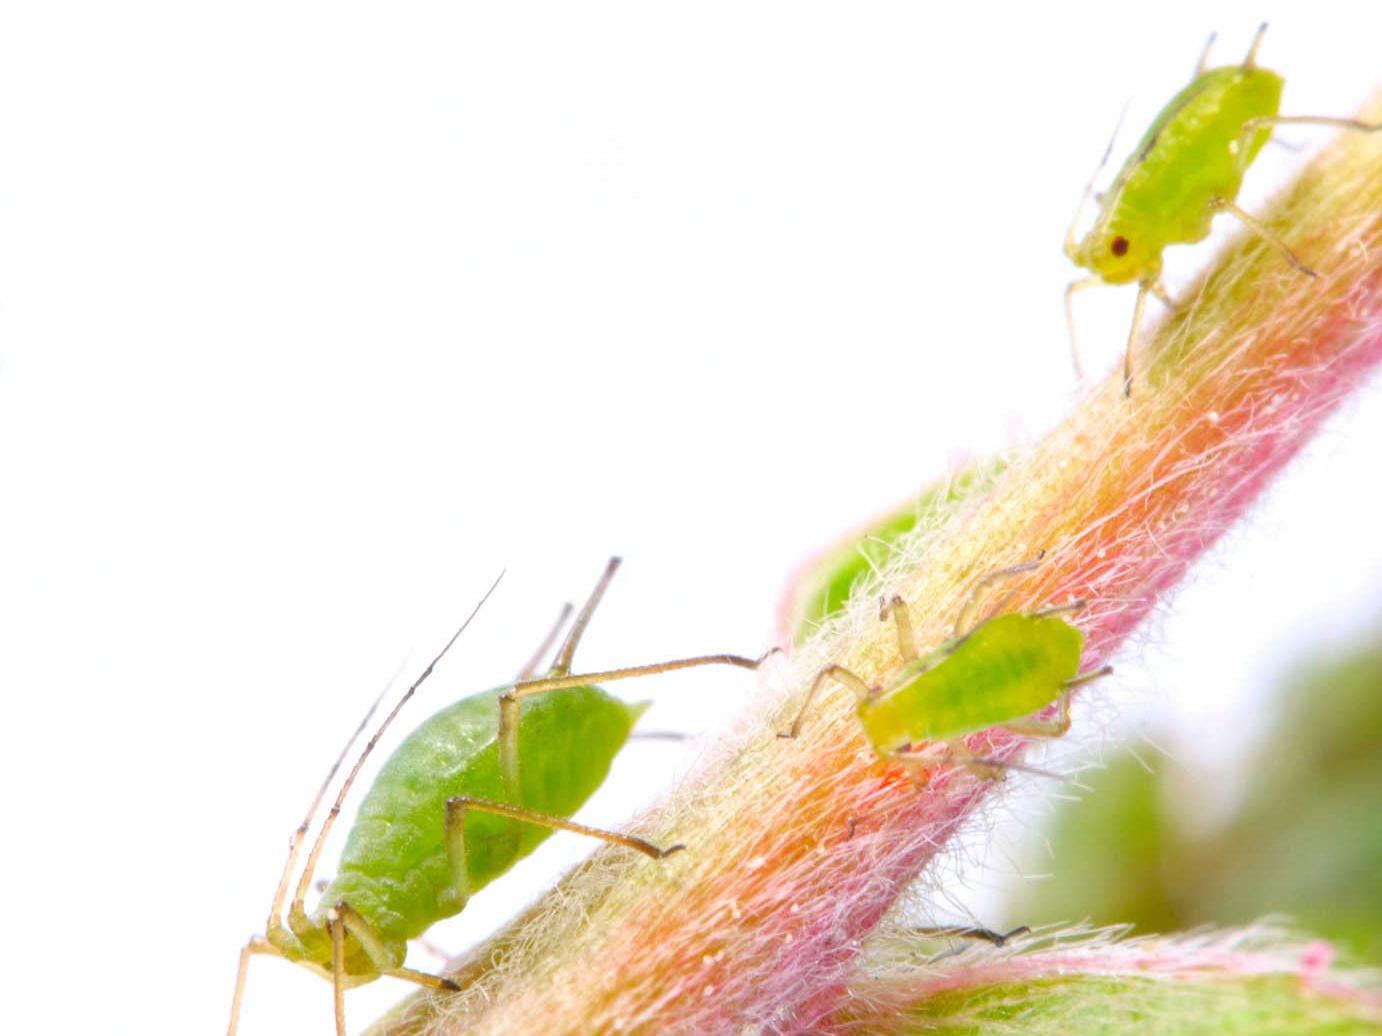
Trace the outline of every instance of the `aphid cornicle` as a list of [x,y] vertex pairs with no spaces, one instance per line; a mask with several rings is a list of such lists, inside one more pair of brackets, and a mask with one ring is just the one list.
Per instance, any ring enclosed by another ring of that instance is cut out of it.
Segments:
[[1352,119],[1326,116],[1283,116],[1278,114],[1283,77],[1255,64],[1266,23],[1259,28],[1244,61],[1238,65],[1206,69],[1212,37],[1204,49],[1194,77],[1159,113],[1100,200],[1099,212],[1091,229],[1078,240],[1074,229],[1093,187],[1092,180],[1066,235],[1065,253],[1073,262],[1092,271],[1093,276],[1070,283],[1064,296],[1075,369],[1080,371],[1070,299],[1073,293],[1096,284],[1139,284],[1124,360],[1124,393],[1131,395],[1133,352],[1148,294],[1154,295],[1169,308],[1176,308],[1161,283],[1162,251],[1171,244],[1199,242],[1208,235],[1214,215],[1226,211],[1275,248],[1304,276],[1316,276],[1276,233],[1234,203],[1245,172],[1268,140],[1275,125],[1309,123],[1372,132],[1382,127]]
[[546,677],[530,679],[570,612],[570,606],[513,685],[464,698],[430,716],[394,750],[361,802],[335,877],[323,893],[318,909],[309,915],[303,903],[327,834],[364,762],[381,735],[471,621],[489,593],[382,721],[344,780],[304,866],[284,922],[281,915],[304,838],[334,776],[373,713],[372,709],[340,754],[290,843],[289,856],[262,936],[254,936],[241,951],[229,1026],[229,1036],[236,1034],[249,959],[256,954],[279,956],[315,971],[334,982],[336,1033],[345,1036],[344,990],[386,974],[432,988],[457,988],[450,980],[404,967],[407,944],[437,921],[461,911],[472,893],[501,875],[557,829],[578,832],[661,858],[683,847],[662,848],[639,838],[567,821],[602,782],[645,705],[628,705],[602,691],[598,683],[716,663],[754,669],[763,661],[724,653],[579,675],[570,673],[574,651],[620,561],[613,558],[572,626]]
[[[1075,687],[1110,673],[1109,667],[1079,674],[1084,634],[1058,616],[1085,607],[1081,600],[1032,612],[1003,614],[972,625],[970,620],[982,592],[994,582],[1034,568],[1036,561],[993,572],[981,580],[957,619],[954,636],[926,654],[918,654],[906,603],[897,595],[883,602],[879,620],[895,620],[901,660],[899,668],[875,686],[841,665],[826,666],[814,677],[791,729],[780,737],[797,737],[815,695],[828,679],[843,685],[856,693],[856,714],[876,754],[906,767],[919,787],[924,785],[939,748],[945,757],[987,778],[1008,765],[970,753],[962,738],[997,726],[1027,737],[1059,737],[1069,729],[1069,695]],[[1044,719],[1036,714],[1056,702],[1056,716]]]

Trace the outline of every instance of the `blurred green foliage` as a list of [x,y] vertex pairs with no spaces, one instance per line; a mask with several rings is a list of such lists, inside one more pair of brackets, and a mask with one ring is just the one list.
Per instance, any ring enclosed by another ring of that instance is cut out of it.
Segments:
[[1093,791],[1082,801],[1061,807],[1050,834],[1055,866],[1053,879],[1022,887],[1011,904],[1009,917],[1028,924],[1087,919],[1096,924],[1132,923],[1143,932],[1173,932],[1204,924],[1242,924],[1272,914],[1288,916],[1309,932],[1332,939],[1347,956],[1371,963],[1382,962],[1382,659],[1381,632],[1340,659],[1312,662],[1285,683],[1278,720],[1253,756],[1241,809],[1228,821],[1211,830],[1196,822],[1194,794],[1183,773],[1168,781],[1163,761],[1149,769],[1127,753],[1087,781]]
[[885,1025],[864,1025],[857,1031],[936,1036],[1064,1036],[1103,1033],[1175,1034],[1179,1036],[1351,1036],[1377,1032],[1373,1021],[1360,1017],[1355,1005],[1305,994],[1295,976],[1218,978],[1184,976],[1174,983],[1151,977],[1072,975],[1060,978],[996,984],[984,989],[971,987],[930,996]]
[[922,489],[916,498],[870,527],[866,532],[827,552],[803,577],[792,593],[790,622],[794,643],[802,643],[831,618],[840,612],[852,595],[891,559],[899,540],[915,529],[931,529],[939,526],[959,504],[972,496],[988,490],[1007,465],[1005,457],[977,462]]

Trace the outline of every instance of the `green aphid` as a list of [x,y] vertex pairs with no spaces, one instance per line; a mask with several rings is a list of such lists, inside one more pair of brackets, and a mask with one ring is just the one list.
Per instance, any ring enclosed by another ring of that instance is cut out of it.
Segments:
[[1227,211],[1276,249],[1304,276],[1316,276],[1274,231],[1235,204],[1244,173],[1270,138],[1274,126],[1285,124],[1322,124],[1367,132],[1382,128],[1352,119],[1324,116],[1283,116],[1278,114],[1283,78],[1256,64],[1257,52],[1267,25],[1261,25],[1242,64],[1206,69],[1212,35],[1191,82],[1162,109],[1099,202],[1099,212],[1091,229],[1079,240],[1074,236],[1079,210],[1067,233],[1064,252],[1073,262],[1092,271],[1093,276],[1073,282],[1066,289],[1066,310],[1076,371],[1081,370],[1075,343],[1070,302],[1072,293],[1094,285],[1137,283],[1139,287],[1124,359],[1124,393],[1131,395],[1133,351],[1148,294],[1154,295],[1170,308],[1176,308],[1161,283],[1162,254],[1167,245],[1198,242],[1208,235],[1214,215]]
[[378,739],[474,617],[477,608],[382,721],[345,778],[305,863],[284,922],[281,917],[303,840],[334,776],[375,710],[371,709],[336,761],[290,843],[289,856],[262,936],[254,936],[241,951],[229,1026],[230,1036],[236,1032],[249,959],[258,954],[277,956],[305,966],[334,982],[336,1034],[345,1036],[344,990],[387,974],[430,988],[457,989],[449,979],[404,967],[407,943],[438,921],[462,911],[470,895],[498,877],[558,829],[572,831],[631,848],[657,859],[683,848],[679,844],[664,849],[640,838],[576,824],[568,819],[600,785],[645,705],[628,705],[605,693],[596,683],[698,666],[722,664],[754,669],[763,661],[734,655],[710,655],[572,676],[573,653],[620,561],[614,557],[574,623],[545,678],[531,678],[570,613],[570,606],[514,684],[461,699],[428,718],[393,751],[361,802],[336,875],[311,915],[303,904],[326,837],[360,769]]
[[[1083,634],[1059,616],[1085,607],[1081,600],[1032,612],[1004,614],[971,625],[971,619],[981,593],[996,581],[1036,567],[1036,561],[992,573],[980,581],[957,620],[954,636],[924,655],[917,651],[907,604],[896,596],[884,601],[879,620],[895,620],[901,657],[898,669],[875,686],[841,665],[826,665],[813,680],[790,731],[779,736],[796,738],[814,697],[828,679],[855,691],[857,716],[870,743],[879,757],[905,765],[918,785],[923,787],[939,755],[987,778],[1012,765],[973,754],[961,739],[997,726],[1026,737],[1059,737],[1069,729],[1069,697],[1073,688],[1111,672],[1108,667],[1080,675]],[[1056,703],[1056,715],[1045,719],[1036,714]]]
[[900,540],[912,531],[933,529],[943,522],[964,499],[987,490],[1007,464],[1001,459],[978,462],[923,489],[916,499],[894,511],[861,534],[852,535],[847,542],[826,552],[795,580],[782,605],[782,623],[797,645],[812,637],[829,620],[844,610],[846,605],[892,557]]

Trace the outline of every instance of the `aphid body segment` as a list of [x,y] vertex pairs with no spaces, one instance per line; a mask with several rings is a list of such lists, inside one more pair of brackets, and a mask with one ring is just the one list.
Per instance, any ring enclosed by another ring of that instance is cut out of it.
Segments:
[[[1133,350],[1148,293],[1171,308],[1175,308],[1160,281],[1163,251],[1168,245],[1203,241],[1217,212],[1228,212],[1281,253],[1302,275],[1315,276],[1278,235],[1234,203],[1246,171],[1270,137],[1274,126],[1293,123],[1318,124],[1371,132],[1382,126],[1331,116],[1283,116],[1278,114],[1284,81],[1280,75],[1256,65],[1256,54],[1267,26],[1261,25],[1242,64],[1206,69],[1207,45],[1194,78],[1160,112],[1100,199],[1098,214],[1091,228],[1078,240],[1074,234],[1079,210],[1066,236],[1065,253],[1073,261],[1095,275],[1072,283],[1066,288],[1066,310],[1073,352],[1075,342],[1070,300],[1074,292],[1100,283],[1140,285],[1124,359],[1124,393],[1131,394]],[[1074,358],[1077,374],[1081,368],[1077,353]]]
[[546,677],[531,677],[570,613],[569,606],[536,655],[511,685],[463,698],[430,716],[393,751],[362,801],[335,876],[310,915],[304,903],[324,842],[365,760],[391,722],[468,625],[464,624],[383,719],[339,787],[288,902],[290,885],[305,835],[351,745],[368,724],[373,708],[336,761],[291,841],[287,861],[262,936],[254,936],[241,951],[228,1033],[235,1036],[250,958],[258,954],[282,957],[315,971],[334,982],[336,1034],[345,1036],[343,990],[386,975],[434,988],[457,988],[449,979],[404,967],[408,940],[463,909],[472,893],[496,879],[558,829],[574,831],[661,858],[683,847],[662,848],[634,836],[588,827],[568,820],[599,786],[645,705],[622,703],[596,684],[707,664],[755,669],[763,661],[734,655],[708,655],[585,674],[571,674],[574,651],[620,560],[614,557],[576,619]]
[[[989,778],[1008,765],[973,755],[961,739],[998,726],[1026,737],[1059,737],[1069,729],[1069,696],[1073,688],[1111,672],[1108,666],[1084,675],[1079,672],[1084,635],[1059,615],[1082,609],[1083,600],[1031,612],[999,615],[970,626],[969,619],[982,592],[994,582],[1034,568],[1036,561],[995,572],[980,580],[956,622],[956,635],[923,655],[917,652],[907,605],[898,596],[884,601],[879,619],[896,621],[901,665],[878,684],[871,684],[841,665],[826,666],[813,680],[787,737],[797,737],[813,698],[828,679],[850,688],[856,695],[856,714],[876,754],[906,766],[919,786],[924,784],[939,754]],[[1046,719],[1037,714],[1056,703],[1057,713]]]

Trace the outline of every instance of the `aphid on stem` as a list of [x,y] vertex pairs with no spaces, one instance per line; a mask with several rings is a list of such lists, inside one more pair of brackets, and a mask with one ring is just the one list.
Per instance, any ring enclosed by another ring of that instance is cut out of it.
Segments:
[[1134,350],[1148,295],[1153,295],[1171,310],[1176,308],[1161,282],[1162,254],[1167,245],[1203,241],[1216,214],[1228,212],[1275,249],[1303,276],[1317,276],[1275,231],[1235,204],[1243,176],[1278,124],[1318,124],[1366,132],[1382,129],[1382,125],[1329,116],[1285,116],[1278,114],[1283,78],[1255,63],[1266,25],[1261,24],[1242,64],[1210,69],[1206,67],[1213,35],[1205,46],[1193,78],[1159,113],[1108,189],[1098,197],[1099,210],[1092,228],[1081,238],[1076,238],[1076,225],[1094,187],[1091,179],[1067,232],[1064,251],[1071,260],[1094,275],[1068,284],[1065,293],[1066,316],[1077,377],[1081,370],[1075,339],[1071,300],[1074,293],[1097,284],[1139,284],[1124,356],[1124,395],[1132,394]]
[[[879,621],[894,620],[902,665],[878,684],[871,684],[842,665],[828,665],[814,677],[791,729],[779,737],[798,737],[813,699],[829,679],[855,692],[857,717],[877,755],[905,766],[919,788],[925,786],[938,754],[989,780],[1003,769],[1024,767],[975,755],[961,739],[997,726],[1026,737],[1058,738],[1069,729],[1069,697],[1074,688],[1112,672],[1109,667],[1079,674],[1083,634],[1059,616],[1082,609],[1086,602],[1077,600],[1031,612],[1002,614],[973,624],[972,619],[982,593],[997,582],[1037,567],[1039,559],[994,572],[981,579],[957,618],[954,636],[924,655],[918,652],[906,603],[898,595],[883,600]],[[1036,714],[1055,702],[1056,716],[1044,719]]]
[[556,830],[571,831],[621,845],[659,860],[684,846],[663,847],[634,836],[590,827],[567,820],[599,786],[645,705],[627,705],[595,684],[705,665],[728,665],[755,670],[763,660],[721,653],[573,676],[574,651],[620,562],[613,557],[572,626],[546,677],[532,676],[570,613],[570,606],[512,685],[461,699],[428,718],[393,751],[362,800],[342,854],[339,870],[322,894],[317,910],[309,915],[305,901],[325,840],[368,756],[401,709],[427,679],[496,587],[499,580],[378,726],[345,777],[310,851],[283,921],[283,912],[303,841],[337,771],[377,707],[377,700],[339,755],[290,842],[287,862],[272,902],[264,934],[251,938],[240,953],[228,1033],[236,1034],[250,957],[263,954],[283,958],[315,971],[333,983],[336,1033],[345,1036],[344,990],[387,975],[439,990],[459,988],[450,979],[404,967],[408,944],[438,921],[462,911],[472,893],[500,876]]

